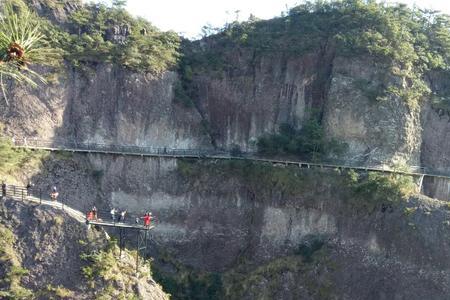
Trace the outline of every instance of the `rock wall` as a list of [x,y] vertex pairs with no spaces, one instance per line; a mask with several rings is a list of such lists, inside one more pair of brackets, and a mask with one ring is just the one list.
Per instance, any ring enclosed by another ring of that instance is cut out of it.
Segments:
[[201,116],[194,110],[185,108],[173,103],[173,84],[178,79],[175,73],[167,72],[160,78],[154,78],[146,75],[129,72],[121,68],[104,65],[99,65],[89,74],[74,70],[69,70],[58,78],[58,82],[34,91],[20,86],[12,87],[10,95],[11,103],[8,107],[3,101],[1,107],[0,119],[6,126],[6,130],[9,135],[36,137],[42,139],[53,140],[57,143],[69,140],[113,144],[124,144],[144,146],[184,148],[208,148],[210,143],[201,123]]
[[[368,299],[419,299],[426,294],[435,299],[446,299],[450,280],[449,250],[447,243],[450,214],[445,203],[424,197],[413,198],[387,210],[379,206],[373,211],[355,208],[349,201],[351,195],[344,187],[344,176],[334,172],[306,171],[294,192],[279,187],[276,180],[262,188],[257,180],[249,182],[239,174],[238,167],[224,167],[223,163],[213,161],[200,167],[200,173],[194,172],[197,164],[170,159],[115,157],[100,155],[88,155],[90,168],[100,173],[99,177],[78,188],[72,187],[71,182],[78,182],[79,168],[65,169],[63,164],[47,173],[47,181],[65,178],[62,195],[72,205],[79,206],[81,201],[103,200],[96,203],[100,210],[108,212],[111,206],[127,210],[131,219],[150,209],[157,218],[158,225],[151,235],[159,244],[152,244],[153,255],[159,260],[158,248],[185,265],[202,272],[216,272],[232,276],[237,272],[256,279],[248,284],[245,294],[228,294],[230,299],[254,299],[269,295],[283,299],[296,299],[306,291],[313,291],[314,287],[303,286],[303,290],[286,288],[276,285],[263,289],[257,288],[265,282],[277,282],[263,270],[293,259],[299,267],[296,271],[284,266],[272,276],[292,287],[313,270],[321,267],[332,287],[329,294],[341,299],[363,298]],[[300,247],[312,237],[324,238],[324,252],[312,264],[298,253]],[[239,284],[225,281],[224,286],[238,289]],[[321,277],[311,272],[315,282],[322,284]],[[86,162],[84,157],[76,155],[71,160]],[[338,265],[329,266],[331,260]],[[310,299],[319,299],[310,295]],[[389,281],[381,280],[388,277]]]
[[[82,259],[93,251],[100,251],[105,249],[108,243],[105,233],[100,230],[90,230],[83,224],[79,223],[63,212],[45,206],[39,207],[34,204],[20,202],[2,198],[0,205],[0,225],[13,233],[14,262],[5,261],[5,255],[11,257],[12,253],[2,253],[2,259],[0,263],[0,272],[3,276],[11,262],[16,267],[23,268],[27,270],[19,282],[11,282],[11,290],[17,289],[16,285],[21,284],[33,293],[28,297],[23,294],[19,294],[9,297],[2,293],[6,290],[0,285],[0,294],[7,299],[13,298],[42,299],[62,298],[67,299],[92,299],[100,296],[109,298],[134,297],[141,299],[163,300],[169,299],[169,295],[165,294],[157,283],[150,277],[150,270],[146,267],[141,267],[142,274],[135,276],[135,260],[129,253],[124,251],[120,262],[121,270],[114,270],[115,274],[114,278],[106,276],[93,284],[92,279],[88,279],[83,273],[83,268],[93,263]],[[94,270],[93,279],[116,264],[114,256],[108,262],[109,266],[102,266],[105,270]],[[15,272],[21,272],[11,268],[11,272],[1,279],[13,278]],[[2,240],[2,248],[8,241]],[[108,287],[112,281],[115,288]],[[60,289],[59,293],[54,291],[55,288]],[[127,270],[131,268],[131,275]]]
[[312,87],[317,76],[315,69],[320,62],[321,57],[314,55],[290,58],[277,54],[255,57],[251,51],[241,51],[232,56],[233,70],[220,76],[210,76],[206,74],[195,79],[199,92],[198,103],[200,110],[204,112],[205,118],[210,124],[216,143],[219,147],[227,148],[234,144],[238,145],[244,150],[254,150],[257,138],[267,132],[275,132],[281,123],[292,123],[298,126],[304,121],[306,112],[312,105]]
[[391,96],[385,100],[377,100],[375,95],[370,94],[370,89],[379,89],[381,84],[379,76],[387,71],[382,69],[373,62],[355,59],[351,60],[339,58],[334,61],[333,76],[324,114],[324,125],[329,136],[341,141],[345,141],[349,145],[348,150],[341,159],[372,165],[382,164],[386,162],[416,166],[421,165],[420,157],[422,136],[419,110],[412,110],[404,100]]

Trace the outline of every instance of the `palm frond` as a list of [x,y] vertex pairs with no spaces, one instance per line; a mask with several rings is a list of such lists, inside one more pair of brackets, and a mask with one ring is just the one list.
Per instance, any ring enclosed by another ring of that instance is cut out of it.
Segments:
[[34,87],[46,82],[43,76],[28,67],[32,64],[37,64],[45,66],[54,66],[56,62],[60,60],[60,53],[48,46],[45,37],[40,30],[40,22],[37,16],[25,7],[15,9],[13,0],[8,0],[0,12],[0,83],[3,94],[6,100],[6,89],[4,83],[6,79],[15,81],[19,83],[24,83]]

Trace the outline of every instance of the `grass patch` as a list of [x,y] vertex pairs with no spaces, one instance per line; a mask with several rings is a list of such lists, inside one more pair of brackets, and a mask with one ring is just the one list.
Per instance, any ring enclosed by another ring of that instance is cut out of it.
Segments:
[[412,215],[416,212],[418,208],[416,207],[408,207],[404,208],[404,215],[408,217]]
[[45,299],[54,300],[58,299],[62,299],[73,298],[75,294],[74,293],[74,292],[62,286],[54,286],[50,284],[47,284],[45,288],[41,290],[37,293],[36,294],[37,297],[45,297]]
[[[119,249],[115,241],[111,240],[108,245],[104,249],[85,252],[80,257],[87,264],[80,269],[84,277],[88,283],[88,287],[95,293],[95,299],[138,299],[136,292],[136,286],[140,277],[137,277],[135,266],[136,251],[123,250],[123,254],[122,258],[118,258],[119,253]],[[145,268],[140,267],[141,276],[151,276],[148,260]],[[141,257],[141,264],[144,259]]]
[[61,150],[53,151],[55,159],[60,160],[68,160],[72,159],[74,155],[73,152]]
[[14,245],[16,241],[16,237],[12,231],[4,225],[0,224],[0,264],[5,273],[0,282],[0,299],[9,299],[13,300],[26,299],[31,299],[33,294],[31,290],[27,289],[21,285],[22,277],[28,274],[28,271],[22,267],[20,257],[18,256]]
[[[276,299],[279,291],[279,287],[287,284],[285,275],[290,274],[289,278],[294,278],[290,284],[297,282],[295,286],[291,286],[290,292],[294,297],[300,299],[302,292],[297,293],[295,287],[298,285],[307,290],[313,299],[332,299],[334,287],[332,281],[327,275],[335,270],[336,266],[329,256],[328,249],[322,244],[313,251],[309,251],[303,252],[308,258],[300,254],[287,256],[274,259],[265,264],[259,265],[254,268],[251,266],[241,266],[224,274],[223,278],[224,288],[224,299],[243,299],[248,298],[250,294],[253,298],[264,299]],[[316,274],[321,273],[320,279]]]
[[24,149],[22,148],[14,148],[10,140],[5,139],[0,137],[0,157],[2,158],[0,161],[0,180],[5,180],[9,182],[14,182],[16,175],[20,170],[25,169],[37,169],[41,166],[43,161],[49,154],[44,151]]
[[62,224],[64,223],[64,218],[62,216],[58,215],[56,215],[53,219],[53,223],[57,226],[59,227],[63,225]]

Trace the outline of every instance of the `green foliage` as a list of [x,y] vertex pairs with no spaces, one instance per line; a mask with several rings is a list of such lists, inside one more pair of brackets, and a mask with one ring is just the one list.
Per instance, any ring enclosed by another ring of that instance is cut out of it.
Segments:
[[234,157],[237,157],[242,156],[243,153],[239,145],[237,144],[232,144],[230,150],[230,155]]
[[20,1],[11,1],[7,0],[0,9],[0,86],[7,103],[6,90],[3,83],[3,79],[8,79],[13,80],[19,83],[25,83],[34,87],[38,86],[38,83],[45,83],[45,78],[28,67],[32,64],[49,65],[54,65],[59,58],[59,54],[56,50],[49,46],[47,39],[41,30],[41,23],[38,17],[34,14]]
[[315,252],[320,250],[324,245],[325,244],[324,237],[320,236],[308,236],[310,237],[305,237],[303,242],[299,245],[295,252],[296,255],[301,255],[303,258],[305,262],[312,262],[312,258]]
[[[295,281],[301,282],[302,290],[306,288],[313,299],[336,299],[333,294],[334,288],[330,274],[336,267],[336,265],[329,256],[327,248],[322,245],[310,253],[308,252],[309,257],[306,262],[304,255],[295,255],[279,257],[264,264],[260,264],[256,267],[242,265],[237,268],[227,272],[223,277],[223,282],[225,294],[225,299],[246,299],[250,295],[259,299],[279,299],[278,291],[280,286],[285,286],[286,282],[286,275],[295,276]],[[295,295],[296,291],[293,288],[294,299],[301,299],[300,295]],[[317,280],[317,274],[320,274],[321,280]]]
[[193,101],[186,90],[186,88],[184,87],[182,82],[177,82],[174,86],[174,101],[183,105],[187,108],[192,108],[194,105]]
[[154,267],[153,278],[162,285],[163,289],[175,299],[196,299],[200,300],[215,299],[223,299],[222,280],[221,274],[212,272],[205,272],[197,270],[184,266],[166,253],[162,255],[163,263],[172,265],[177,271],[168,273],[162,268]]
[[62,299],[73,298],[74,296],[74,292],[62,286],[54,286],[50,284],[46,285],[45,289],[41,290],[36,296],[43,297],[45,297],[45,299],[51,299],[49,300],[56,299]]
[[[144,280],[147,280],[151,273],[148,262],[145,266],[140,266],[139,275],[136,274],[135,261],[136,251],[130,251],[125,248],[122,252],[122,258],[118,258],[119,250],[116,240],[111,239],[106,246],[99,250],[88,250],[79,256],[87,264],[80,269],[84,277],[88,282],[88,286],[91,290],[95,288],[96,299],[137,299],[137,293],[135,289],[135,285],[141,277],[145,277]],[[140,260],[141,264],[144,260],[142,257]]]
[[276,190],[290,196],[308,193],[312,189],[319,183],[326,179],[332,182],[338,177],[333,172],[324,172],[319,170],[309,171],[291,166],[275,167],[270,164],[253,162],[244,160],[238,160],[222,161],[214,163],[206,162],[200,162],[192,160],[183,159],[178,161],[177,165],[179,174],[189,181],[195,182],[198,180],[207,180],[211,178],[215,178],[221,182],[225,179],[233,177],[238,178],[240,182],[256,193],[257,192],[261,195]]
[[446,96],[444,96],[432,95],[432,98],[431,105],[435,111],[436,110],[440,115],[449,115],[450,117],[450,97]]
[[417,210],[417,207],[408,207],[404,208],[404,215],[406,216],[410,216],[414,214]]
[[364,96],[371,100],[381,100],[385,99],[387,95],[386,92],[386,87],[368,80],[362,79],[355,79],[353,82],[354,87],[361,91],[362,92]]
[[242,49],[248,49],[253,52],[251,64],[260,55],[283,54],[284,57],[304,55],[310,53],[333,53],[338,56],[373,60],[388,73],[379,85],[369,86],[368,91],[370,98],[389,99],[393,96],[402,98],[413,108],[417,106],[419,100],[431,92],[423,79],[429,70],[448,70],[450,63],[450,17],[435,11],[412,9],[403,4],[389,4],[360,0],[343,0],[341,1],[323,1],[307,2],[291,9],[287,15],[270,20],[255,20],[254,18],[242,23],[234,22],[225,25],[217,34],[207,37],[200,42],[186,43],[183,49],[182,71],[190,67],[192,74],[202,76],[207,70],[209,76],[226,72],[233,75],[243,62],[232,58],[246,52]]
[[42,163],[42,161],[48,154],[43,151],[34,151],[26,149],[17,149],[12,147],[12,142],[0,136],[0,157],[3,157],[0,161],[0,172],[1,180],[6,177],[10,177],[14,173],[18,171],[26,166],[30,166]]
[[414,193],[416,187],[415,186],[412,176],[393,174],[382,174],[375,172],[370,172],[363,176],[355,176],[356,172],[349,173],[348,183],[353,192],[353,197],[347,199],[352,205],[359,209],[363,209],[366,211],[371,212],[381,204],[390,205],[394,205]]
[[259,138],[257,143],[258,153],[271,155],[278,154],[294,154],[307,159],[318,160],[322,159],[328,155],[337,155],[345,151],[345,145],[335,140],[329,140],[325,138],[325,134],[323,128],[315,118],[310,118],[299,131],[288,124],[282,124],[277,134],[266,135]]
[[[359,174],[353,170],[343,172],[339,171],[314,169],[300,169],[296,167],[282,166],[273,166],[269,164],[253,162],[242,160],[234,160],[215,162],[198,162],[191,160],[178,160],[178,171],[180,175],[195,186],[203,186],[203,181],[210,185],[212,180],[216,180],[218,184],[230,179],[236,179],[250,191],[255,194],[254,201],[263,201],[275,193],[296,198],[298,201],[302,200],[305,206],[318,200],[317,190],[322,192],[327,200],[337,197],[344,199],[348,205],[360,212],[369,214],[383,205],[393,207],[415,192],[416,186],[412,176],[393,174],[385,174],[374,172]],[[332,189],[334,195],[329,197],[327,188]]]
[[162,285],[164,290],[176,299],[195,299],[199,300],[216,299],[222,299],[221,295],[222,284],[220,275],[216,273],[204,273],[184,271],[184,272],[175,276],[164,275],[159,272],[155,272],[154,278]]
[[117,271],[117,261],[114,256],[113,251],[101,251],[93,253],[87,254],[83,254],[80,258],[89,262],[89,265],[82,267],[82,273],[87,280],[91,281],[98,277],[102,279],[107,280],[111,279],[115,277],[114,271]]
[[14,233],[4,225],[0,224],[0,264],[6,275],[0,280],[0,299],[21,300],[31,299],[32,295],[31,291],[21,286],[22,277],[28,274],[28,271],[21,266],[21,262],[14,246],[16,239]]
[[68,15],[71,22],[68,32],[48,21],[45,28],[47,36],[51,36],[53,46],[62,50],[64,54],[64,58],[74,66],[82,68],[91,67],[98,63],[112,63],[124,66],[132,70],[145,72],[157,75],[174,66],[178,59],[179,37],[173,32],[162,32],[148,22],[141,18],[134,18],[127,11],[123,9],[124,1],[115,1],[113,7],[108,7],[103,4],[87,4]]
[[112,3],[113,7],[122,8],[124,8],[126,6],[127,2],[127,0],[112,0]]

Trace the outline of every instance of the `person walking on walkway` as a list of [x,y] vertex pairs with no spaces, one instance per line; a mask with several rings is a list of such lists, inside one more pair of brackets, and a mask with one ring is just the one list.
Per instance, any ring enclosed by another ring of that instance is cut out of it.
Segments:
[[59,194],[57,191],[57,190],[56,186],[53,186],[51,194],[50,193],[51,200],[56,201],[57,201],[57,198]]
[[98,219],[97,210],[96,206],[94,205],[92,209],[93,215],[93,217],[96,221]]
[[110,212],[112,221],[115,222],[115,215],[117,211],[115,208],[112,208]]
[[27,196],[31,196],[31,191],[32,185],[30,181],[29,180],[26,186],[27,194]]
[[126,213],[126,210],[125,210],[121,212],[119,216],[119,222],[124,222]]
[[2,188],[2,198],[6,197],[7,186],[6,185],[5,181],[2,181],[1,190]]

